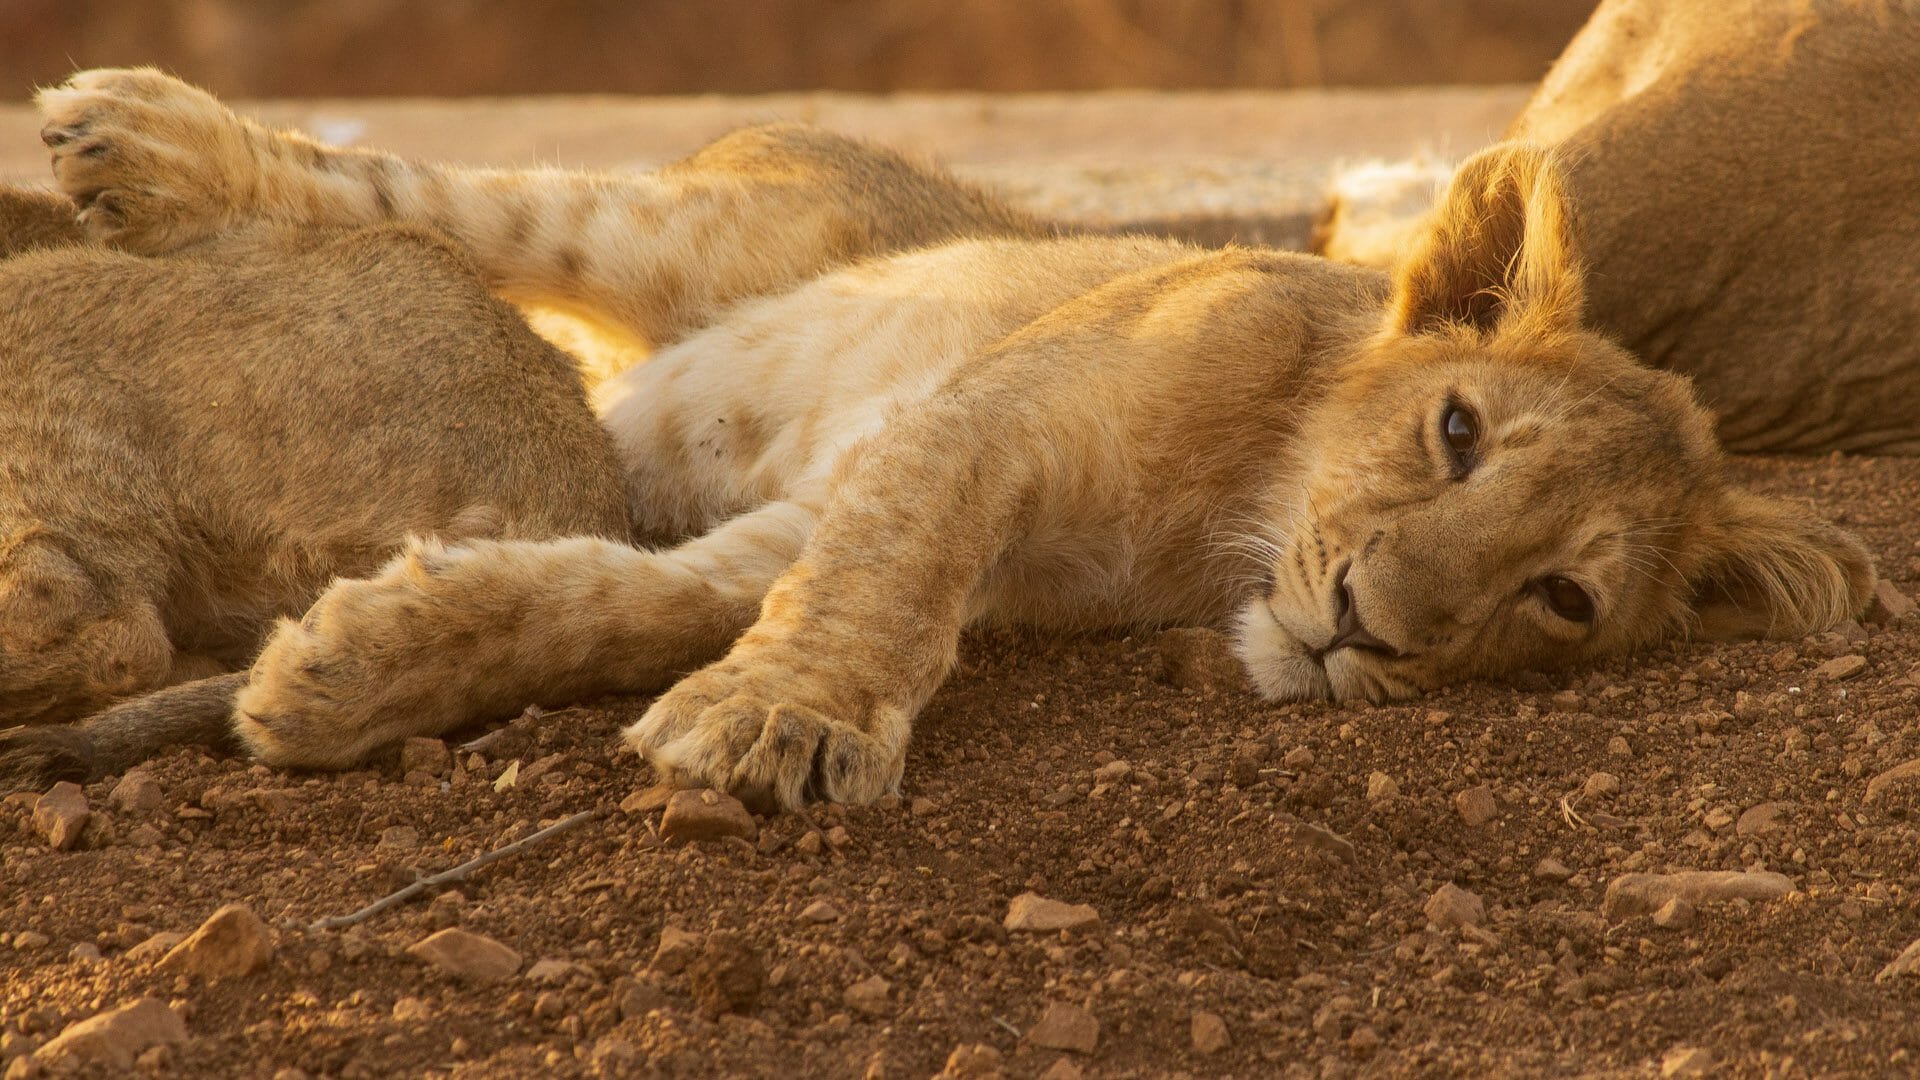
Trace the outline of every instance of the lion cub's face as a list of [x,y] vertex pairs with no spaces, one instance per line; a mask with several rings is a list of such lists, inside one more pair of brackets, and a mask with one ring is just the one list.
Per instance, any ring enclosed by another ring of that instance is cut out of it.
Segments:
[[1355,355],[1302,433],[1297,482],[1277,492],[1271,517],[1272,583],[1241,612],[1241,653],[1258,688],[1274,697],[1401,697],[1474,675],[1552,666],[1628,649],[1674,633],[1799,635],[1849,617],[1863,606],[1873,575],[1858,544],[1795,506],[1733,490],[1726,485],[1710,419],[1679,377],[1642,367],[1623,351],[1580,327],[1580,273],[1553,163],[1537,149],[1504,146],[1464,165],[1426,238],[1400,268],[1387,325]]

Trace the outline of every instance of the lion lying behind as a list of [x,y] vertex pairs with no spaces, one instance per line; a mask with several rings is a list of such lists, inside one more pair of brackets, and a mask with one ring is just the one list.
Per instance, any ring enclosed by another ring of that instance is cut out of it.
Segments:
[[150,71],[97,71],[41,96],[58,177],[91,234],[132,251],[161,252],[269,223],[310,227],[425,222],[457,242],[496,289],[518,300],[582,310],[664,347],[603,390],[601,413],[621,447],[637,526],[683,544],[646,551],[604,540],[421,542],[373,577],[336,583],[298,622],[282,620],[236,700],[235,734],[266,762],[337,768],[388,742],[549,700],[668,688],[627,736],[663,772],[774,805],[873,798],[898,785],[912,719],[949,670],[962,627],[981,620],[1071,626],[1234,621],[1253,681],[1274,698],[1395,698],[1469,676],[1611,655],[1671,635],[1803,635],[1861,611],[1873,576],[1860,545],[1795,505],[1731,488],[1707,417],[1682,378],[1643,367],[1581,322],[1586,285],[1556,159],[1531,146],[1502,146],[1468,162],[1395,276],[1270,250],[1205,251],[1151,238],[1055,238],[982,194],[881,151],[798,126],[743,131],[658,174],[637,177],[457,169],[326,147],[241,120],[205,94]]
[[[1920,7],[1909,0],[1607,0],[1555,64],[1507,136],[1556,147],[1580,224],[1588,275],[1588,319],[1652,365],[1688,375],[1718,418],[1721,438],[1734,450],[1920,452],[1920,143],[1912,120],[1920,111]],[[1339,180],[1316,248],[1330,255],[1385,268],[1408,247],[1432,198],[1435,168],[1416,164],[1399,170],[1361,169]]]
[[[462,537],[626,536],[625,503],[611,443],[592,415],[574,367],[488,293],[460,254],[416,228],[236,232],[162,260],[86,244],[63,197],[4,192],[0,206],[0,378],[7,406],[0,414],[0,724],[77,718],[125,696],[246,666],[277,618],[303,611],[333,578],[368,573],[390,557],[409,533]],[[223,680],[204,694],[229,700],[235,680]]]

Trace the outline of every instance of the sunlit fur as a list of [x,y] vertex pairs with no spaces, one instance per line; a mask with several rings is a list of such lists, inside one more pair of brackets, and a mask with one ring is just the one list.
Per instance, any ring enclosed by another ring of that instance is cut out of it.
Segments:
[[[1554,65],[1505,136],[1554,148],[1582,225],[1582,246],[1589,266],[1587,320],[1653,366],[1689,376],[1714,411],[1722,443],[1741,451],[1920,453],[1920,216],[1909,211],[1920,182],[1920,140],[1887,117],[1920,115],[1920,4],[1898,0],[1605,0]],[[1315,248],[1334,257],[1383,268],[1403,259],[1424,230],[1438,162],[1360,165],[1335,178]]]
[[[1582,275],[1556,163],[1535,147],[1507,146],[1465,164],[1412,256],[1393,277],[1320,259],[1258,250],[1205,251],[1148,238],[1057,237],[942,174],[853,141],[794,126],[745,130],[658,174],[636,177],[472,171],[328,149],[242,121],[205,94],[150,72],[91,72],[42,97],[56,140],[56,173],[103,238],[149,250],[258,219],[343,224],[427,221],[469,251],[487,276],[521,301],[581,310],[661,346],[652,359],[600,386],[601,412],[622,448],[637,527],[663,545],[646,550],[600,541],[423,545],[370,579],[341,582],[269,642],[238,702],[237,733],[267,761],[341,766],[381,744],[548,700],[666,689],[626,737],[677,781],[723,786],[765,805],[872,798],[898,787],[912,720],[950,670],[963,627],[986,620],[1066,627],[1239,622],[1241,649],[1260,688],[1274,697],[1395,697],[1477,674],[1572,662],[1680,632],[1805,634],[1861,609],[1873,577],[1860,546],[1799,507],[1730,490],[1706,419],[1679,378],[1648,371],[1581,325]],[[1435,424],[1450,398],[1484,417],[1480,467],[1460,480],[1436,451]],[[1329,575],[1342,563],[1367,629],[1393,650],[1324,649],[1336,628]],[[1558,620],[1527,587],[1545,573],[1579,580],[1599,608],[1591,625]]]

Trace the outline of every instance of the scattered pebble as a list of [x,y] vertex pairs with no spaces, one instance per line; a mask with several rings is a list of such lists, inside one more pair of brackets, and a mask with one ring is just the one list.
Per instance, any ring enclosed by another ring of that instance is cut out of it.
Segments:
[[1791,802],[1773,801],[1755,805],[1742,813],[1734,825],[1736,835],[1743,837],[1757,836],[1778,830],[1783,824],[1781,820],[1794,806]]
[[662,928],[657,946],[650,963],[652,969],[668,975],[677,974],[684,970],[699,953],[705,944],[703,935],[687,931],[675,926],[669,925]]
[[33,1054],[34,1060],[50,1068],[99,1066],[120,1070],[130,1070],[139,1056],[155,1046],[182,1042],[188,1037],[181,1017],[157,998],[146,997],[73,1024]]
[[154,934],[129,949],[124,956],[129,962],[140,963],[165,957],[173,948],[186,939],[186,933],[168,931]]
[[1581,787],[1581,794],[1586,799],[1602,799],[1611,797],[1620,791],[1621,785],[1617,776],[1607,772],[1595,772],[1588,777]]
[[1553,882],[1564,882],[1573,876],[1573,872],[1563,861],[1550,856],[1541,858],[1533,870],[1534,877],[1538,879]]
[[35,802],[32,818],[34,827],[55,850],[69,850],[77,844],[89,820],[90,812],[83,790],[78,784],[62,781],[54,785]]
[[1369,776],[1366,787],[1366,796],[1371,801],[1378,801],[1398,797],[1401,793],[1400,785],[1391,777],[1382,771],[1374,771]]
[[689,988],[697,1006],[710,1018],[750,1008],[758,999],[766,983],[766,971],[760,959],[739,936],[724,931],[708,935],[703,952],[687,968]]
[[1101,921],[1098,912],[1090,905],[1066,903],[1045,898],[1029,891],[1016,897],[1011,901],[1003,923],[1006,930],[1018,932],[1048,933],[1077,930],[1098,925]]
[[824,899],[818,899],[807,905],[800,913],[800,918],[805,922],[817,924],[823,924],[838,920],[842,915],[832,903]]
[[1230,1035],[1224,1019],[1213,1012],[1195,1011],[1191,1017],[1190,1032],[1193,1049],[1202,1054],[1211,1055],[1227,1048],[1230,1044]]
[[403,773],[420,772],[436,777],[444,776],[451,770],[452,762],[451,752],[444,740],[422,737],[411,737],[404,740],[401,747],[400,764]]
[[1485,922],[1485,911],[1483,902],[1476,894],[1450,883],[1442,885],[1428,900],[1422,909],[1428,922],[1439,928],[1478,926]]
[[1863,673],[1869,667],[1866,658],[1857,654],[1850,654],[1827,661],[1819,665],[1813,672],[1813,678],[1828,682],[1835,682],[1850,679]]
[[1902,976],[1920,976],[1920,940],[1916,940],[1876,975],[1876,982],[1885,983]]
[[1873,802],[1896,788],[1920,786],[1920,759],[1914,759],[1895,766],[1872,777],[1867,784],[1865,795],[1865,802]]
[[45,948],[51,944],[51,939],[48,935],[35,931],[28,930],[17,933],[12,937],[12,947],[19,952],[33,952]]
[[1218,631],[1202,628],[1177,628],[1162,632],[1156,639],[1161,665],[1160,676],[1179,688],[1207,692],[1246,692],[1248,686],[1243,665],[1234,653],[1231,639]]
[[676,791],[668,800],[660,829],[662,837],[672,843],[712,841],[735,837],[751,841],[757,836],[758,828],[752,816],[741,802],[729,795],[709,789]]
[[1002,1075],[1002,1056],[997,1049],[986,1043],[960,1044],[950,1052],[942,1071],[934,1080],[984,1080]]
[[843,994],[843,999],[848,1006],[865,1015],[876,1017],[890,1015],[894,1010],[894,1004],[891,998],[892,987],[888,980],[878,975],[873,975],[849,985]]
[[666,784],[658,784],[633,793],[625,797],[619,805],[621,812],[629,814],[646,814],[664,809],[678,789]]
[[1456,811],[1467,826],[1477,828],[1492,820],[1498,813],[1495,797],[1490,786],[1484,784],[1458,792],[1452,801]]
[[1712,1052],[1702,1047],[1676,1047],[1663,1056],[1661,1066],[1661,1077],[1665,1080],[1688,1080],[1709,1075],[1714,1069],[1716,1063]]
[[151,773],[144,769],[137,768],[127,771],[109,793],[108,802],[116,810],[129,816],[142,817],[156,813],[163,809],[165,798],[163,789]]
[[1302,772],[1312,768],[1316,760],[1316,756],[1310,748],[1305,746],[1294,747],[1282,759],[1284,767],[1297,772]]
[[1026,1035],[1026,1040],[1036,1047],[1091,1055],[1097,1044],[1099,1033],[1099,1024],[1096,1018],[1085,1009],[1064,1002],[1054,1002],[1049,1004],[1041,1019]]
[[229,904],[218,909],[197,929],[176,945],[161,959],[155,971],[191,975],[210,978],[239,976],[249,974],[265,966],[273,953],[272,936],[267,927],[251,909],[243,905]]
[[1655,913],[1671,899],[1682,898],[1694,905],[1737,899],[1760,901],[1775,899],[1791,893],[1794,887],[1791,879],[1777,873],[1760,871],[1696,871],[1665,874],[1637,873],[1622,875],[1609,884],[1603,903],[1603,914],[1612,919]]
[[522,963],[521,955],[509,947],[491,938],[458,928],[448,928],[437,932],[409,947],[407,953],[436,966],[459,978],[479,982],[490,982],[504,979],[518,972]]
[[544,958],[537,961],[527,968],[524,976],[528,981],[540,984],[551,985],[564,983],[573,976],[583,971],[581,965],[568,960],[553,958]]
[[1623,736],[1614,736],[1607,744],[1607,752],[1613,757],[1633,757],[1633,748],[1627,739]]
[[1084,1069],[1070,1057],[1063,1056],[1056,1059],[1052,1065],[1040,1075],[1039,1080],[1084,1080],[1086,1074]]
[[1652,919],[1655,925],[1665,929],[1683,929],[1691,925],[1696,913],[1695,905],[1683,897],[1675,896],[1666,901],[1661,907],[1654,912]]

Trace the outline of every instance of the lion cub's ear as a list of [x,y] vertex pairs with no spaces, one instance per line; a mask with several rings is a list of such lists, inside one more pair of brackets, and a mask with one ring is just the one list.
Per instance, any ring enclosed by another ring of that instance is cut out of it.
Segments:
[[1737,491],[1725,493],[1722,510],[1704,538],[1708,555],[1693,583],[1699,636],[1717,640],[1759,637],[1792,638],[1824,630],[1861,614],[1868,602],[1876,575],[1866,550],[1850,535],[1789,502]]
[[1458,326],[1478,331],[1537,329],[1542,332],[1570,330],[1580,321],[1584,300],[1584,281],[1565,184],[1551,151],[1530,144],[1508,143],[1487,149],[1462,163],[1423,234],[1396,269],[1388,327],[1404,334],[1431,333]]

